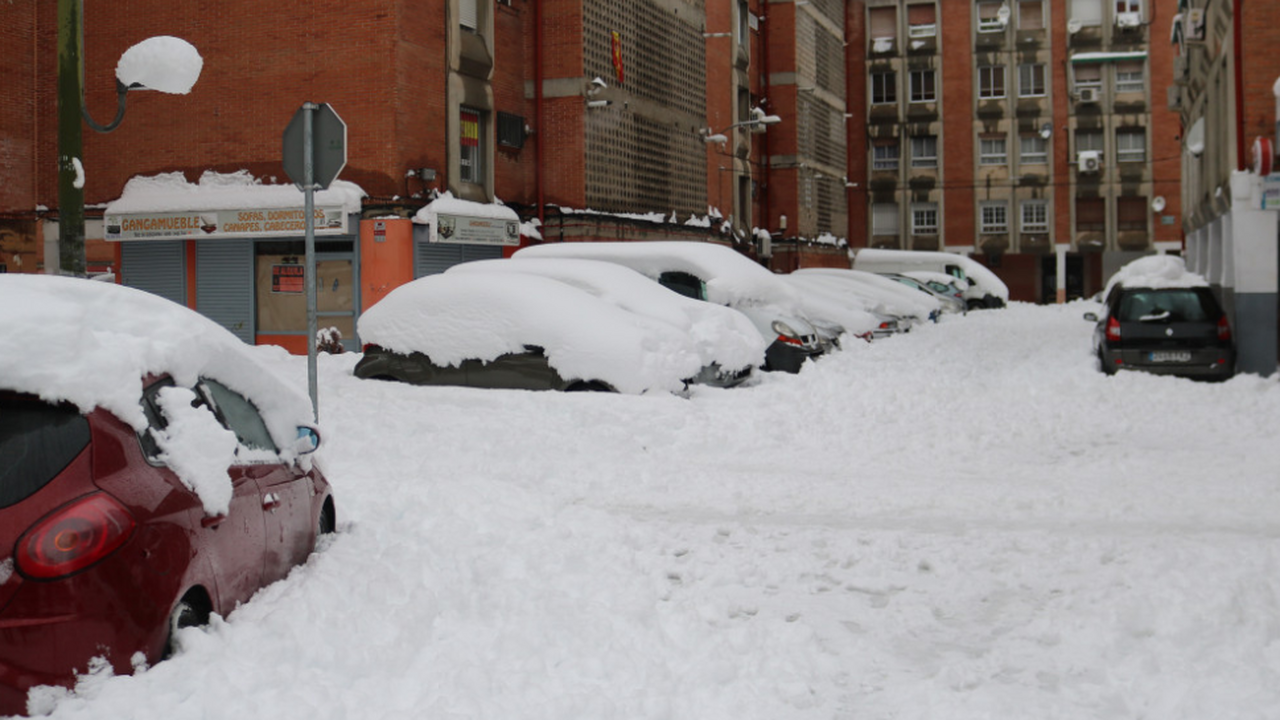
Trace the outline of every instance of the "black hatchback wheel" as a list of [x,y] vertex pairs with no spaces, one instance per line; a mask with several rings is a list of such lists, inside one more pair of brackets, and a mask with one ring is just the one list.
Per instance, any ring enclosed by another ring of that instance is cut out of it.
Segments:
[[207,618],[200,608],[188,599],[184,598],[174,607],[169,620],[169,629],[162,659],[166,659],[172,656],[177,649],[176,640],[177,632],[181,629],[191,627],[198,627],[207,623]]

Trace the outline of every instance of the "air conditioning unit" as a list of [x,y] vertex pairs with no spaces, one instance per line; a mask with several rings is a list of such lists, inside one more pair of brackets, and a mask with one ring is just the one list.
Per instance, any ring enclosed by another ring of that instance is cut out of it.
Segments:
[[1084,87],[1078,89],[1078,99],[1080,103],[1097,103],[1101,94],[1100,88],[1090,87]]
[[1097,173],[1101,167],[1101,152],[1094,150],[1080,151],[1078,154],[1078,168],[1080,173]]

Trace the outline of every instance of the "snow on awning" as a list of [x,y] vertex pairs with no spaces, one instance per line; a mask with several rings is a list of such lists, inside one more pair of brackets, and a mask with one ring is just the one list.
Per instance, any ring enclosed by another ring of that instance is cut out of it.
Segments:
[[[191,239],[206,237],[266,237],[297,236],[305,234],[304,193],[293,185],[265,185],[245,171],[228,174],[206,171],[197,183],[189,183],[181,172],[134,177],[126,183],[120,198],[108,204],[104,211],[104,238],[111,241]],[[360,212],[364,191],[353,183],[335,180],[328,189],[314,192],[313,225],[317,234],[335,235],[348,234],[348,215]]]
[[1128,52],[1103,52],[1077,53],[1070,58],[1070,62],[1074,64],[1083,64],[1138,60],[1145,60],[1147,57],[1147,51],[1130,51]]
[[418,211],[413,218],[413,223],[427,225],[429,229],[429,242],[486,245],[516,246],[520,244],[521,225],[518,213],[501,203],[480,203],[456,198],[450,193],[445,193]]

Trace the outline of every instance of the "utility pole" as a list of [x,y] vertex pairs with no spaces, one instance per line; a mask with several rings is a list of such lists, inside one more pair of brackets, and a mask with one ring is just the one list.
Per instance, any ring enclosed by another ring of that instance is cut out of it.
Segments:
[[82,57],[83,31],[79,0],[58,0],[58,117],[59,257],[59,269],[63,275],[86,276],[85,249],[83,171],[82,155],[83,149],[81,117],[83,96]]

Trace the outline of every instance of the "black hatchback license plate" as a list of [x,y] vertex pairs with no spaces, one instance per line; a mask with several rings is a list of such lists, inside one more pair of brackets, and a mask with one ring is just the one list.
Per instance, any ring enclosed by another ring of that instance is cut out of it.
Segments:
[[1181,363],[1190,362],[1191,358],[1191,351],[1154,351],[1149,354],[1149,361],[1153,363]]

